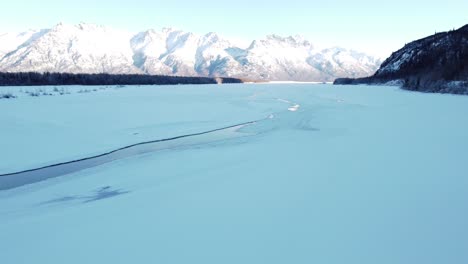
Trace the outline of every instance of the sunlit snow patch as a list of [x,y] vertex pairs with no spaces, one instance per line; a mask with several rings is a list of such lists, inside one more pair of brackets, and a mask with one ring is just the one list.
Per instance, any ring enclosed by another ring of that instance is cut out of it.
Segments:
[[294,112],[298,110],[300,106],[299,104],[296,104],[290,101],[284,99],[278,98],[275,100],[286,103],[293,105],[289,107],[288,106],[288,111]]
[[288,108],[288,111],[290,111],[294,112],[298,110],[300,106],[301,105],[296,104],[295,105]]

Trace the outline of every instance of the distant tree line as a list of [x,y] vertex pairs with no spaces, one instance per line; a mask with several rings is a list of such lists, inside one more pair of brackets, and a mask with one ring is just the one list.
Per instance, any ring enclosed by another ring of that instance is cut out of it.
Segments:
[[187,77],[173,76],[155,75],[133,74],[107,74],[103,73],[97,74],[84,74],[62,73],[51,73],[47,72],[43,73],[33,72],[0,72],[0,86],[26,86],[49,85],[164,85],[187,84],[206,84],[229,83],[242,83],[242,80],[234,78],[208,77]]

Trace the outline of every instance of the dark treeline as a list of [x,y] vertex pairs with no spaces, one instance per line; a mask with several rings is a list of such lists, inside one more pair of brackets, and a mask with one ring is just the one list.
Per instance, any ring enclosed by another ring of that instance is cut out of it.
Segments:
[[242,83],[242,80],[234,78],[230,78],[192,77],[169,76],[157,75],[131,74],[83,74],[61,73],[50,73],[24,72],[12,73],[0,72],[0,86],[26,86],[49,85],[163,85],[186,84],[206,84],[229,83]]

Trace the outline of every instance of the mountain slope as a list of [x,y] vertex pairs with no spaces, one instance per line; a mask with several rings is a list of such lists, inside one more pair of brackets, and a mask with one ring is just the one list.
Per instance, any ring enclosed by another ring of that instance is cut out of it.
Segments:
[[5,71],[65,72],[74,73],[136,73],[140,71],[133,65],[132,57],[133,53],[126,40],[131,36],[126,33],[100,26],[88,24],[81,24],[74,26],[60,24],[46,32],[35,40],[20,46],[15,50],[9,53],[0,60],[0,70]]
[[166,28],[160,31],[150,30],[134,34],[97,25],[81,23],[77,25],[59,24],[50,29],[39,31],[30,31],[20,34],[0,35],[0,71],[9,72],[23,72],[27,71],[42,72],[91,73],[140,73],[153,74],[215,77],[219,76],[245,78],[255,80],[327,81],[331,81],[338,77],[347,76],[361,77],[371,74],[377,70],[380,61],[365,54],[340,48],[317,50],[310,42],[299,36],[291,37],[283,37],[271,35],[262,40],[256,40],[247,48],[241,48],[215,33],[200,35],[173,29]]
[[460,29],[436,34],[419,40],[414,41],[406,45],[401,49],[395,52],[387,59],[382,64],[378,71],[372,76],[360,79],[338,79],[334,82],[338,84],[357,83],[380,83],[393,82],[402,84],[405,89],[428,92],[459,93],[464,94],[468,94],[468,24]]
[[46,29],[44,30],[31,30],[17,34],[11,33],[0,34],[0,59],[8,53],[17,49],[21,46],[28,45],[35,40],[43,35],[49,31]]

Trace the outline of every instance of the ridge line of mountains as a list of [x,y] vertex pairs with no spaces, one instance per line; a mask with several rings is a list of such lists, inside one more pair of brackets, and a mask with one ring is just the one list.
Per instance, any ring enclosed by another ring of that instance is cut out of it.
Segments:
[[203,35],[198,35],[188,32],[166,28],[160,31],[148,30],[136,34],[93,24],[81,23],[77,25],[69,25],[60,23],[49,29],[31,30],[17,34],[13,33],[0,35],[0,72],[33,72],[131,74],[206,77],[229,77],[260,81],[304,81],[329,82],[341,77],[363,77],[374,73],[381,63],[380,59],[355,51],[337,47],[322,49],[317,49],[307,40],[299,36],[282,37],[272,34],[261,40],[254,40],[247,48],[243,48],[213,32]]

